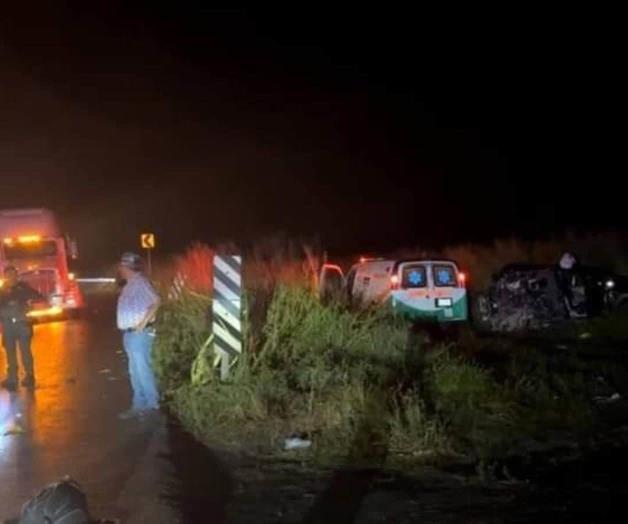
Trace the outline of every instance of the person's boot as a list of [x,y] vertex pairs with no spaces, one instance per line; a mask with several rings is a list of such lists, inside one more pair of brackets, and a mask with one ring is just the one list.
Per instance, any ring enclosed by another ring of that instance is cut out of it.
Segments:
[[10,391],[16,391],[17,387],[17,383],[15,380],[9,379],[5,379],[1,384],[2,387]]
[[35,388],[36,383],[35,379],[33,375],[27,375],[21,382],[22,386],[26,388],[33,389]]

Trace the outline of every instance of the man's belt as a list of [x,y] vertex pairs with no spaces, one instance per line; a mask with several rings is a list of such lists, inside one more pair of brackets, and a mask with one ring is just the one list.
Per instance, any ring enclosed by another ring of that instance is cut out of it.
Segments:
[[145,331],[149,329],[154,328],[154,322],[150,322],[152,323],[147,324],[145,328],[143,330],[139,330],[135,328],[131,328],[123,329],[122,332],[125,333],[138,332]]

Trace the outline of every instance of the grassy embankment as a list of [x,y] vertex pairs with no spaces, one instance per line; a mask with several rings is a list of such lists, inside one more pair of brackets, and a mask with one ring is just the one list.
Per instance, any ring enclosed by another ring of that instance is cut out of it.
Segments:
[[[229,382],[221,382],[213,370],[208,317],[210,302],[206,289],[187,291],[179,300],[166,302],[162,312],[155,361],[165,398],[183,423],[204,442],[270,455],[281,454],[283,439],[293,433],[307,434],[314,444],[309,450],[297,452],[301,458],[322,463],[383,463],[405,466],[417,463],[463,460],[487,464],[525,449],[528,442],[547,440],[549,434],[578,435],[592,431],[595,419],[591,399],[606,368],[599,363],[595,369],[575,353],[554,354],[505,342],[478,340],[469,331],[456,343],[427,344],[420,334],[410,333],[407,324],[380,311],[352,311],[342,303],[322,304],[311,290],[314,257],[308,256],[303,263],[277,259],[247,266],[247,293],[246,352],[235,365]],[[185,258],[206,269],[198,247]]]

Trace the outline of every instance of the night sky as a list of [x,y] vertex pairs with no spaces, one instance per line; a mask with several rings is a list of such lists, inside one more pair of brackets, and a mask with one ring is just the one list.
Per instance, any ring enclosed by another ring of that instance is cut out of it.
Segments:
[[616,162],[625,124],[623,112],[619,33],[588,20],[573,21],[563,13],[477,13],[473,15],[392,9],[327,10],[323,7],[277,11],[205,10],[180,2],[161,7],[123,9],[114,2],[62,4],[54,1],[55,7],[5,15],[0,22],[0,207],[45,206],[56,210],[78,240],[85,263],[98,264],[136,246],[140,231],[155,231],[162,253],[180,249],[193,241],[249,243],[281,231],[288,236],[313,237],[336,252],[387,250],[391,248],[490,240],[498,236],[537,236],[567,229],[624,228],[627,223],[618,184],[626,169]]

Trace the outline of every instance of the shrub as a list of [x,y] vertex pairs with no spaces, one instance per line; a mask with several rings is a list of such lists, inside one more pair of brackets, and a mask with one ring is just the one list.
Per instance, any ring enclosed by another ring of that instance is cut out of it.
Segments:
[[458,446],[462,446],[461,451],[470,446],[479,457],[483,458],[505,452],[515,439],[515,426],[517,415],[516,403],[511,392],[492,378],[490,372],[459,357],[452,356],[448,353],[443,353],[432,363],[430,382],[432,400],[436,411],[450,436]]
[[161,389],[167,397],[177,389],[190,381],[190,377],[192,364],[200,349],[206,341],[210,334],[208,316],[210,305],[210,299],[204,296],[185,291],[178,301],[166,301],[160,309],[158,321],[158,334],[154,348],[153,363]]

